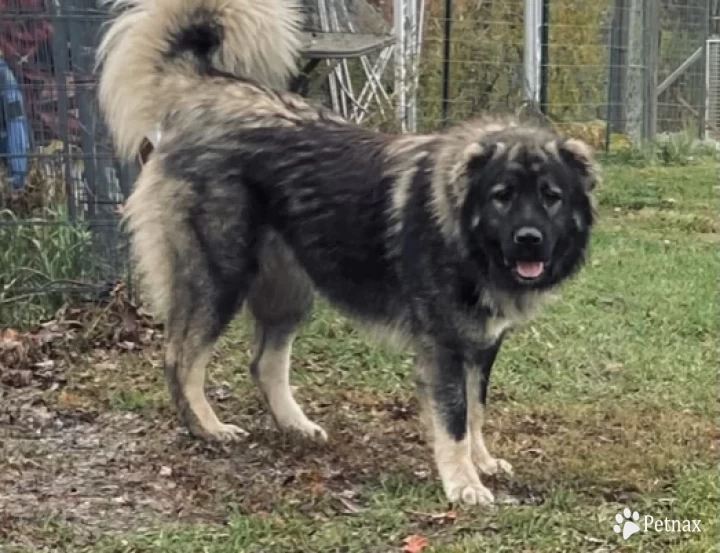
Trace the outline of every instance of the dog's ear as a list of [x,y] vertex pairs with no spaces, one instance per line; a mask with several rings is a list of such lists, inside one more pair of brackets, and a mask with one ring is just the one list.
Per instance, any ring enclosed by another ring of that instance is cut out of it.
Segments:
[[466,146],[456,161],[452,176],[454,182],[458,181],[462,176],[466,176],[474,172],[482,169],[495,155],[503,145],[498,143],[486,145],[474,142]]
[[600,180],[599,171],[599,167],[594,158],[593,152],[590,146],[582,140],[571,138],[560,143],[558,149],[561,159],[573,169],[580,173],[584,187],[587,192],[591,192],[596,186]]
[[467,172],[472,172],[482,169],[495,155],[503,146],[502,144],[498,143],[483,145],[476,143],[467,147],[463,152],[463,162],[466,167]]

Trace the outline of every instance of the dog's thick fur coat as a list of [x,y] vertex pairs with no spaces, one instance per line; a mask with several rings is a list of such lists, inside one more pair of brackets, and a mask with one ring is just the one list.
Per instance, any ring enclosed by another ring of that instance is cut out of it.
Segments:
[[418,353],[418,381],[441,479],[448,499],[473,504],[493,501],[476,473],[511,469],[506,462],[492,458],[483,442],[482,423],[490,371],[505,333],[532,313],[546,293],[573,274],[582,264],[593,219],[591,192],[598,175],[586,144],[510,120],[485,119],[433,136],[391,136],[360,128],[293,95],[272,89],[292,72],[298,44],[298,7],[283,0],[135,0],[111,27],[102,47],[101,104],[122,156],[133,157],[144,133],[160,122],[164,136],[144,169],[125,209],[135,257],[155,307],[166,322],[167,346],[165,369],[174,402],[193,434],[229,440],[243,431],[218,420],[204,393],[205,367],[216,339],[245,302],[256,323],[256,350],[251,370],[279,427],[324,440],[326,433],[302,413],[289,387],[290,352],[296,329],[310,311],[314,288],[361,323],[404,338]]

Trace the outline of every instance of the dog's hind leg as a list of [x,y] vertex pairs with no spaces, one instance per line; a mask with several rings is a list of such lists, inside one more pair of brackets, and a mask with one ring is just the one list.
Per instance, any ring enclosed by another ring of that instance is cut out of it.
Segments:
[[232,441],[246,433],[241,428],[220,421],[208,401],[204,389],[207,365],[211,357],[215,342],[240,306],[247,286],[242,283],[249,281],[249,276],[238,272],[234,283],[220,284],[211,273],[203,271],[202,252],[192,252],[189,259],[193,260],[188,270],[178,269],[170,294],[170,307],[166,326],[167,342],[165,361],[165,373],[173,401],[182,420],[193,435],[208,439],[223,441]]
[[328,435],[321,427],[309,420],[293,397],[289,380],[292,345],[297,328],[310,312],[313,300],[313,287],[309,278],[297,264],[292,253],[278,236],[268,232],[260,249],[258,274],[251,287],[248,299],[248,306],[255,320],[255,352],[251,367],[251,372],[263,395],[278,427],[316,440],[325,441]]
[[250,206],[241,187],[224,187],[218,182],[214,188],[193,187],[193,183],[174,179],[162,171],[157,158],[151,158],[149,164],[145,166],[126,208],[128,226],[132,236],[133,253],[142,277],[144,288],[152,297],[155,310],[165,319],[166,346],[165,372],[173,402],[181,418],[193,435],[210,439],[233,440],[243,433],[238,427],[221,423],[207,399],[204,390],[206,368],[215,342],[241,305],[247,294],[255,269],[255,249],[251,234],[254,222],[249,215]]
[[222,423],[209,403],[205,394],[204,387],[207,364],[211,356],[215,340],[201,329],[191,327],[184,340],[177,334],[171,335],[165,356],[165,373],[173,402],[181,419],[191,433],[198,437],[221,441],[233,441],[247,434],[244,430],[234,425]]
[[479,470],[485,474],[492,475],[502,472],[512,474],[512,467],[506,460],[494,458],[489,452],[484,441],[482,429],[484,421],[484,414],[487,401],[487,392],[492,368],[501,344],[500,338],[492,346],[481,350],[477,353],[474,365],[467,371],[468,407],[468,418],[471,431],[472,451],[472,460]]

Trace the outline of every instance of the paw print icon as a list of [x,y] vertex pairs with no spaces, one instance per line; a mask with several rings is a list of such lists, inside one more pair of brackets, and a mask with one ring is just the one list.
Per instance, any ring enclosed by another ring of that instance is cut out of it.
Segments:
[[634,534],[640,531],[640,527],[637,523],[640,517],[639,513],[636,511],[632,512],[629,508],[625,508],[622,513],[616,514],[615,519],[617,523],[613,528],[614,532],[618,534],[622,534],[622,538],[626,540]]

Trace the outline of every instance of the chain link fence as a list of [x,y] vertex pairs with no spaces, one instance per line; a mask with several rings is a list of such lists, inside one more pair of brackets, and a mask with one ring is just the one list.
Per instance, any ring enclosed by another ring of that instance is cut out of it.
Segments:
[[[119,212],[135,178],[134,168],[121,166],[112,156],[111,145],[96,106],[96,76],[93,71],[95,51],[106,14],[93,0],[0,0],[0,277],[0,326],[44,316],[72,297],[97,298],[110,291],[117,280],[130,280],[126,240],[119,227]],[[682,131],[698,134],[707,127],[707,105],[717,106],[717,98],[707,97],[707,37],[718,30],[720,11],[717,0],[544,0],[541,36],[540,109],[546,117],[603,149],[639,136],[645,138]],[[417,131],[432,131],[482,113],[514,113],[526,106],[524,54],[525,48],[525,0],[417,0],[422,36],[414,81]],[[360,0],[322,0],[322,6],[351,2],[333,13],[370,13],[380,29],[390,29],[398,0],[369,0],[367,6]],[[364,123],[392,127],[393,110],[380,118],[368,117]],[[390,70],[383,78],[390,100],[399,93]],[[323,21],[310,9],[315,28],[323,29]],[[355,74],[341,65],[347,76],[342,86],[353,81]]]

